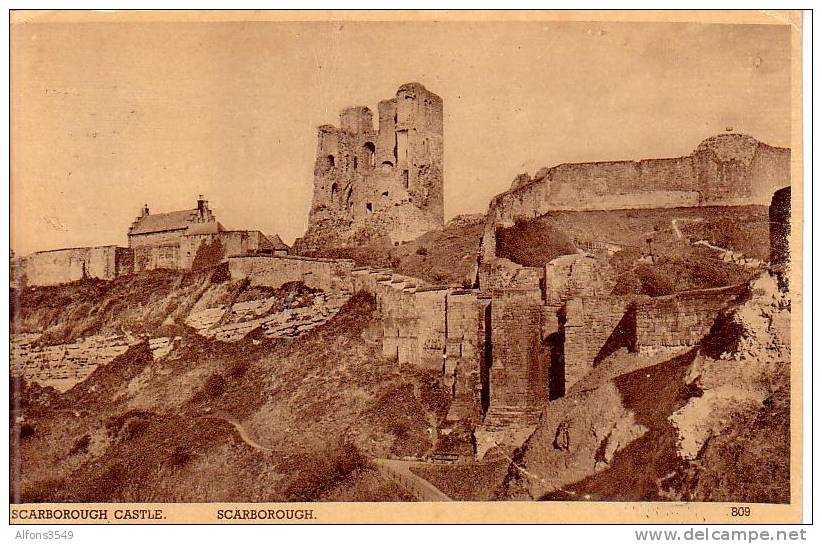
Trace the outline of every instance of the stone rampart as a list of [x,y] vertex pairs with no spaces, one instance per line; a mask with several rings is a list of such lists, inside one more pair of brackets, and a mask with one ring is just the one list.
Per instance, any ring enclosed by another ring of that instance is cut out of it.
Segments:
[[[180,246],[178,267],[182,269],[191,269],[198,265],[199,267],[214,266],[229,257],[255,255],[266,252],[273,253],[273,245],[260,231],[246,230],[232,230],[211,233],[187,234],[180,237]],[[197,262],[198,256],[201,262]]]
[[706,205],[723,205],[768,204],[774,190],[790,184],[790,149],[773,147],[742,134],[721,134],[704,140],[691,155],[677,158],[563,164],[541,170],[535,178],[519,175],[510,190],[495,197],[490,204],[489,219],[497,226],[511,226],[517,218],[531,218],[556,210],[596,210],[687,207]]
[[630,315],[626,318],[632,299],[619,299],[615,297],[582,297],[568,300],[565,307],[564,342],[565,372],[565,388],[569,389],[594,367],[599,358],[604,355],[603,349],[611,340],[610,344],[619,344],[628,343],[630,349],[634,350],[634,345],[630,345],[634,327],[628,326],[628,333],[624,335],[618,326],[625,320],[630,320]]
[[508,290],[493,291],[491,301],[491,313],[493,358],[490,371],[491,395],[489,413],[500,408],[525,412],[539,408],[548,402],[548,365],[541,348],[542,312],[541,294],[538,290]]
[[640,353],[649,354],[663,352],[675,352],[696,346],[707,335],[719,312],[740,295],[740,287],[730,287],[718,289],[694,291],[639,301],[635,303],[636,319],[636,348]]
[[[490,298],[473,291],[453,291],[447,298],[447,315],[446,356],[444,377],[452,392],[452,400],[446,421],[467,421],[479,424],[483,415],[483,403],[487,409],[488,399],[483,400],[483,381],[487,386],[490,361],[486,361],[485,341],[486,309],[490,308]],[[490,325],[490,314],[487,323]]]
[[667,353],[675,354],[697,346],[708,333],[718,314],[741,294],[741,286],[684,292],[664,297],[582,297],[568,300],[565,307],[564,342],[566,388],[570,388],[607,356],[622,348],[643,354]]
[[232,281],[247,278],[251,281],[251,285],[261,285],[277,288],[288,282],[299,281],[310,287],[334,293],[353,293],[354,285],[352,274],[354,267],[354,262],[349,260],[325,259],[291,256],[246,256],[244,257],[229,257],[228,262]]
[[15,279],[19,285],[32,286],[42,286],[62,284],[86,278],[92,278],[110,280],[124,273],[129,273],[128,249],[115,246],[99,246],[96,247],[72,248],[37,252],[20,259],[22,275],[18,270]]

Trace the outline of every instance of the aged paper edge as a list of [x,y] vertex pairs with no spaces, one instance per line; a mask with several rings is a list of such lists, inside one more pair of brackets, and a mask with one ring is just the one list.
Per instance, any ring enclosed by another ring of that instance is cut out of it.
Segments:
[[[384,503],[181,503],[29,504],[9,505],[10,524],[322,524],[432,523],[461,524],[511,523],[520,524],[665,524],[669,523],[778,524],[802,522],[803,399],[802,338],[803,297],[802,293],[804,180],[803,176],[802,45],[802,12],[797,10],[635,11],[375,11],[195,11],[173,10],[161,11],[17,10],[10,12],[10,24],[72,23],[231,22],[275,21],[284,22],[322,22],[339,21],[362,22],[412,21],[471,22],[597,21],[620,22],[668,22],[718,24],[774,24],[791,26],[792,176],[791,233],[792,339],[791,352],[791,503],[786,505],[741,503],[625,502],[518,502]],[[18,517],[21,510],[104,511],[106,519],[88,520],[23,520]],[[275,519],[219,519],[220,510],[264,511]],[[122,519],[127,511],[161,511],[158,519]],[[751,506],[751,517],[732,517],[731,507]]]

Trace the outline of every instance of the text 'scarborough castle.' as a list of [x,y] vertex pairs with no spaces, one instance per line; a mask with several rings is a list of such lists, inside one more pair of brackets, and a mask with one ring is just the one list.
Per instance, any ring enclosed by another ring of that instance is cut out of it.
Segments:
[[394,98],[381,101],[378,106],[378,131],[374,130],[372,111],[366,107],[352,107],[340,112],[340,128],[329,125],[319,126],[317,152],[314,173],[314,189],[307,233],[294,245],[297,249],[306,250],[351,244],[387,235],[394,243],[410,240],[443,224],[444,216],[443,187],[443,103],[441,98],[418,83],[407,83],[398,89]]
[[[37,253],[19,263],[29,286],[78,280],[78,275],[107,279],[152,268],[192,268],[197,260],[209,265],[227,261],[232,280],[249,279],[252,284],[276,287],[296,280],[344,298],[359,290],[373,294],[382,317],[382,352],[400,363],[436,369],[453,392],[447,423],[457,428],[464,423],[473,430],[475,455],[492,443],[521,444],[540,409],[578,382],[606,354],[623,347],[634,352],[676,352],[696,346],[710,328],[718,312],[738,294],[736,286],[677,293],[668,296],[612,295],[612,279],[601,270],[607,263],[582,250],[533,267],[523,266],[496,255],[496,230],[554,210],[602,210],[714,206],[769,205],[775,192],[790,185],[790,149],[772,147],[743,134],[725,133],[704,140],[691,154],[676,158],[560,165],[540,170],[534,177],[519,175],[510,189],[492,200],[486,218],[474,285],[436,285],[386,269],[357,268],[352,260],[307,258],[312,250],[350,246],[372,239],[401,243],[443,226],[443,100],[417,82],[400,86],[394,98],[379,103],[379,128],[375,132],[370,109],[363,107],[345,109],[339,127],[320,126],[308,229],[290,253],[276,236],[265,236],[257,231],[227,231],[218,223],[202,198],[195,209],[152,216],[146,208],[129,231],[129,248],[85,248]],[[791,197],[783,190],[771,220],[787,233],[789,214],[778,211],[788,205]],[[631,339],[627,344],[616,343],[615,337]],[[218,315],[214,327],[222,326]]]

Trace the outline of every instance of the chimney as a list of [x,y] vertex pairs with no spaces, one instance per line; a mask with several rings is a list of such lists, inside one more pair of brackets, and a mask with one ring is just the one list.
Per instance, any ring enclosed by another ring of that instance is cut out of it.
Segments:
[[141,214],[140,217],[144,217],[149,215],[149,208],[147,203],[146,203],[141,210]]

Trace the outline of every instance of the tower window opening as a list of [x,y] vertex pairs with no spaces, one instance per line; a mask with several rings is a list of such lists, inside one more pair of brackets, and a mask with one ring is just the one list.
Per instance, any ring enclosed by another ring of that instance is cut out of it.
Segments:
[[405,189],[409,189],[409,172],[407,169],[403,170],[403,181]]
[[372,203],[368,202],[367,204],[366,202],[366,210],[368,213],[372,213],[373,212]]
[[364,155],[365,153],[366,163],[369,168],[373,168],[375,165],[375,156],[376,152],[375,145],[371,142],[366,142],[363,147]]
[[327,165],[329,168],[333,168],[335,165],[335,159],[334,155],[328,155],[327,158]]
[[355,156],[353,159],[353,168],[356,170],[358,167],[358,158]]
[[332,197],[335,197],[338,191],[338,187],[337,183],[333,183],[331,187],[331,193]]

